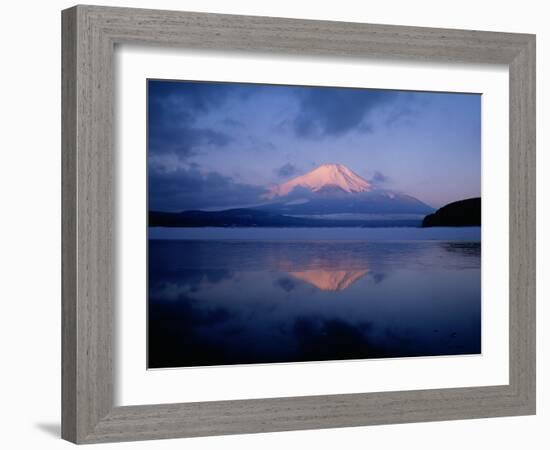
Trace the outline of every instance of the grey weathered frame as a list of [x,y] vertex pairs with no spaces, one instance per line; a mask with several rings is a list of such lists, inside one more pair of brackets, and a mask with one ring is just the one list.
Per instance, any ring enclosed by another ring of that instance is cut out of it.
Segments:
[[[80,443],[216,435],[441,420],[535,414],[535,39],[534,35],[318,21],[89,6],[76,6],[62,12],[62,203],[63,207],[62,284],[62,437]],[[113,51],[117,43],[134,43],[191,48],[361,58],[370,57],[508,65],[510,86],[510,342],[510,377],[508,385],[481,387],[246,400],[114,407],[112,362],[114,274],[113,252]]]

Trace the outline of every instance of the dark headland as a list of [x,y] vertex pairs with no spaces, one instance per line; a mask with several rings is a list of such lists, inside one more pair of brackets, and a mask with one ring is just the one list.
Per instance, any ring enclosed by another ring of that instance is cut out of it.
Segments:
[[481,226],[481,198],[472,198],[454,202],[446,205],[436,211],[435,213],[427,215],[423,220],[422,227],[454,227],[477,226]]

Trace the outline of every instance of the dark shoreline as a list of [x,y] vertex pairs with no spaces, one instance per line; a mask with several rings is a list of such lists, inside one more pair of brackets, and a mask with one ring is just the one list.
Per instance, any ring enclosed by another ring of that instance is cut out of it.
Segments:
[[249,209],[233,209],[224,211],[198,211],[170,212],[161,212],[153,211],[149,212],[148,227],[186,228],[193,227],[219,227],[224,228],[247,227],[312,228],[369,228],[392,227],[421,227],[422,219],[375,219],[371,220],[359,219],[321,219],[290,216]]

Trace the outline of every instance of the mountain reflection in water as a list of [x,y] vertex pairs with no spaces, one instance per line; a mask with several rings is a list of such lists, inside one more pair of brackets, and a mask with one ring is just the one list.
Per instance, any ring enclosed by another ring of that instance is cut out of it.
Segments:
[[289,272],[293,277],[311,284],[321,290],[326,291],[340,291],[346,289],[356,281],[368,273],[368,270],[341,270],[320,269],[316,270],[310,270],[295,272]]
[[166,240],[149,240],[148,356],[150,368],[395,357],[473,354],[481,352],[480,243],[414,241],[404,242],[322,241],[294,242]]
[[[306,282],[320,290],[325,291],[341,291],[346,289],[369,272],[368,263],[363,254],[362,256],[345,251],[339,251],[340,246],[329,246],[326,242],[323,246],[319,243],[314,243],[313,248],[318,250],[319,255],[311,255],[311,258],[303,258],[291,260],[286,257],[280,260],[271,261],[273,267],[285,272],[298,280]],[[327,250],[327,253],[321,254],[322,249]]]

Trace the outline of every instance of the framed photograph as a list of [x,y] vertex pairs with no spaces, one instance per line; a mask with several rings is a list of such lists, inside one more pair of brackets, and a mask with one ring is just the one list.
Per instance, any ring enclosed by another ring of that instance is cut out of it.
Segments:
[[71,442],[88,443],[200,436],[535,414],[535,39],[534,35],[87,6],[76,6],[62,12],[63,160],[62,436]]

